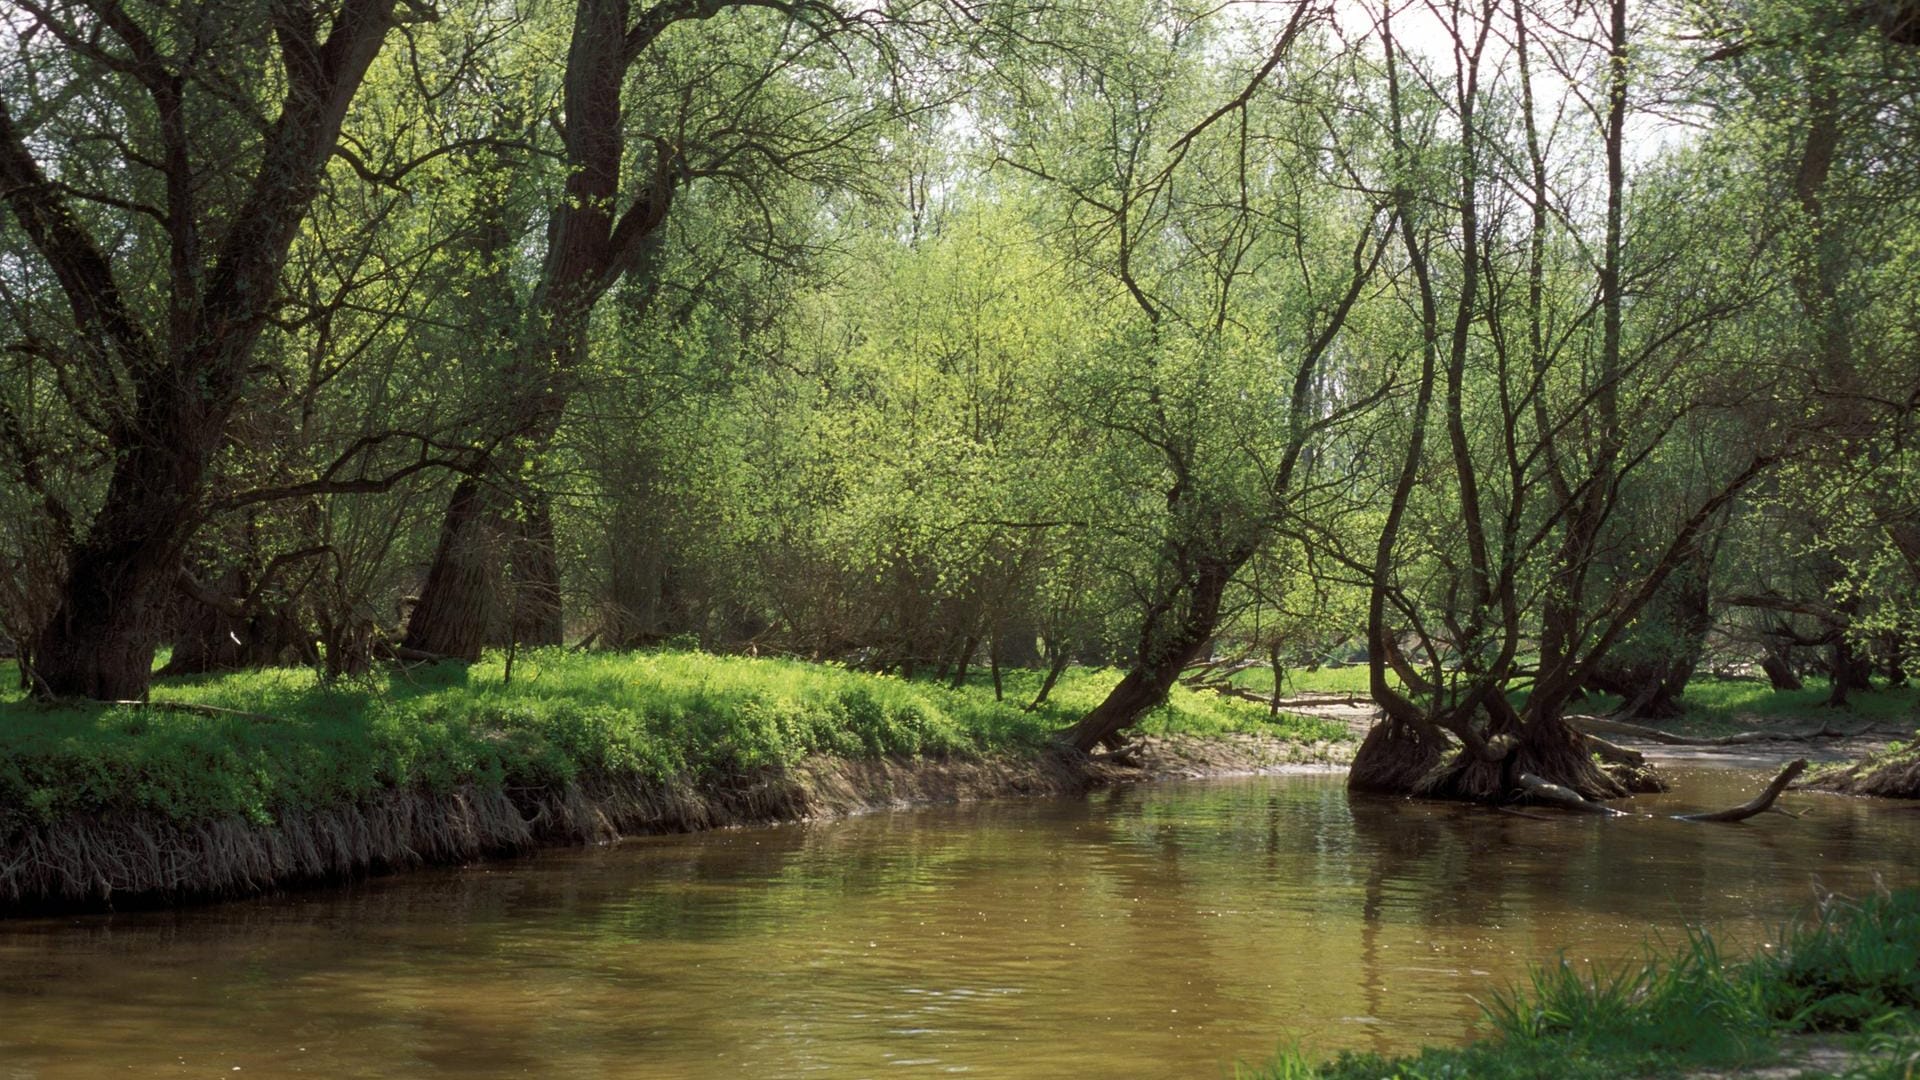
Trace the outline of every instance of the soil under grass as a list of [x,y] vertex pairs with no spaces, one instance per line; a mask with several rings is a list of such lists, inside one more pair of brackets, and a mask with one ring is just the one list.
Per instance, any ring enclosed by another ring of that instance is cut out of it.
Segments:
[[[834,666],[673,651],[609,655],[551,651],[518,656],[510,682],[501,660],[389,670],[350,684],[323,685],[309,669],[279,669],[156,681],[147,706],[41,705],[10,689],[0,696],[0,909],[93,906],[231,895],[295,881],[629,834],[817,816],[914,801],[1077,790],[1113,776],[1053,752],[1050,736],[1093,705],[1118,676],[1111,672],[1074,671],[1040,709],[1026,709],[1039,677],[1017,672],[998,701],[990,687],[945,685],[865,674]],[[1343,724],[1283,715],[1214,695],[1179,691],[1143,725],[1148,734],[1220,739],[1238,734],[1299,747],[1328,747],[1348,739]]]
[[1235,1069],[1242,1080],[1612,1080],[1616,1078],[1725,1076],[1842,1077],[1852,1080],[1911,1080],[1920,1074],[1920,891],[1909,889],[1854,902],[1834,900],[1782,931],[1776,944],[1735,962],[1721,958],[1710,936],[1699,933],[1678,949],[1652,950],[1644,966],[1614,971],[1577,970],[1565,962],[1536,970],[1531,987],[1495,997],[1484,1009],[1495,1034],[1460,1048],[1431,1048],[1402,1057],[1348,1054],[1320,1063],[1296,1051],[1285,1051],[1263,1066]]

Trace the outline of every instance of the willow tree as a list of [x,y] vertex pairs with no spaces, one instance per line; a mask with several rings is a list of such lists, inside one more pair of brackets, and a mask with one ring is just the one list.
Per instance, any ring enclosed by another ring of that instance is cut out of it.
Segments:
[[[1773,358],[1728,348],[1720,336],[1767,284],[1752,192],[1714,158],[1676,152],[1629,183],[1633,97],[1654,70],[1631,36],[1626,0],[1612,0],[1571,25],[1538,17],[1524,4],[1454,3],[1441,9],[1448,42],[1436,59],[1407,55],[1389,17],[1380,20],[1408,301],[1420,350],[1411,423],[1372,560],[1368,629],[1371,695],[1386,717],[1367,735],[1349,778],[1355,789],[1499,800],[1541,779],[1595,798],[1625,793],[1593,760],[1594,745],[1564,721],[1566,708],[1670,578],[1693,558],[1734,499],[1777,460],[1783,448],[1768,423],[1783,390]],[[1657,481],[1663,463],[1695,438],[1723,445],[1666,514],[1634,516],[1627,507],[1672,494]],[[1565,101],[1537,100],[1543,83],[1565,87]]]
[[[33,679],[42,695],[117,699],[143,696],[157,642],[159,604],[177,582],[186,545],[202,520],[209,469],[228,434],[228,420],[260,380],[253,353],[279,302],[281,269],[320,186],[356,94],[396,22],[396,0],[210,1],[130,8],[112,0],[51,4],[22,0],[3,15],[12,47],[0,65],[0,191],[13,225],[4,233],[10,305],[16,316],[7,344],[61,400],[107,463],[105,478],[81,505],[29,465],[20,472],[60,537],[57,599],[32,645]],[[18,461],[36,456],[29,439],[13,441]]]

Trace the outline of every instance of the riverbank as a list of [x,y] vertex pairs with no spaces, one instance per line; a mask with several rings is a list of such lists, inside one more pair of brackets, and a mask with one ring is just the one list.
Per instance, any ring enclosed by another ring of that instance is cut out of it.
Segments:
[[1912,739],[1892,744],[1866,754],[1847,764],[1819,771],[1805,786],[1843,794],[1920,800],[1920,733]]
[[321,685],[309,670],[283,669],[156,682],[150,703],[104,707],[0,700],[0,912],[162,904],[248,894],[286,885],[640,834],[819,818],[911,804],[1018,795],[1064,794],[1137,778],[1264,771],[1311,762],[1339,762],[1348,748],[1344,727],[1181,689],[1142,726],[1146,739],[1125,763],[1062,756],[1048,738],[1091,706],[1112,682],[1112,672],[1072,671],[1039,708],[1029,708],[1038,677],[1013,675],[1003,692],[870,675],[833,666],[677,652],[586,654],[552,651],[518,656],[510,679],[503,661],[397,669],[352,684]]
[[1910,1080],[1920,1073],[1920,891],[1908,889],[1854,901],[1830,899],[1757,953],[1736,960],[1722,959],[1711,937],[1699,932],[1682,946],[1654,951],[1643,965],[1620,970],[1583,972],[1565,961],[1536,970],[1530,987],[1494,998],[1483,1008],[1494,1035],[1459,1048],[1432,1048],[1400,1057],[1349,1054],[1321,1063],[1289,1051],[1260,1067],[1235,1069],[1241,1080],[1437,1080],[1472,1076],[1478,1080],[1613,1080],[1624,1077],[1751,1077]]

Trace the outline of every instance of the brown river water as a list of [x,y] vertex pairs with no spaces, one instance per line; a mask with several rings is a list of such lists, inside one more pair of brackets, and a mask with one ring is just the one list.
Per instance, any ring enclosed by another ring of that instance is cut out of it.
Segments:
[[[1289,1042],[1317,1052],[1400,1049],[1469,1037],[1484,999],[1563,950],[1574,961],[1621,962],[1703,924],[1736,949],[1757,945],[1820,889],[1848,892],[1920,883],[1920,806],[1791,793],[1781,805],[1812,813],[1718,826],[1663,820],[1533,819],[1472,808],[1348,797],[1339,777],[1322,774],[1159,784],[1099,792],[1084,800],[1006,801],[804,825],[646,839],[181,911],[0,922],[0,1080],[113,1077],[905,1077],[1220,1076]],[[1770,770],[1683,763],[1668,769],[1677,791],[1633,803],[1652,813],[1741,803]]]

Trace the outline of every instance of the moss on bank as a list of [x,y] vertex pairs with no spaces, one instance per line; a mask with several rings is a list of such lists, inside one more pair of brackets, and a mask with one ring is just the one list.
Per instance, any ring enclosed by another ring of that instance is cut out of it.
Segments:
[[1723,961],[1709,935],[1694,934],[1682,948],[1654,952],[1643,966],[1615,971],[1579,971],[1564,961],[1535,971],[1530,988],[1494,997],[1485,1010],[1494,1035],[1461,1048],[1433,1048],[1399,1058],[1350,1054],[1319,1064],[1297,1052],[1284,1052],[1262,1067],[1235,1070],[1244,1080],[1611,1080],[1624,1077],[1735,1075],[1765,1066],[1786,1066],[1783,1076],[1838,1076],[1856,1080],[1911,1080],[1920,1074],[1920,891],[1908,889],[1855,902],[1833,900],[1784,930],[1776,943],[1741,961]]
[[[1116,675],[1077,670],[1057,688],[1049,705],[1028,712],[1032,676],[1010,678],[1006,701],[981,686],[954,688],[807,663],[678,652],[594,654],[548,651],[520,655],[509,683],[501,660],[390,671],[354,683],[325,686],[305,669],[281,669],[155,682],[151,700],[234,711],[215,715],[156,707],[42,706],[14,694],[0,701],[0,906],[105,902],[135,894],[242,893],[282,881],[629,833],[786,819],[897,802],[917,784],[956,795],[1069,790],[1087,778],[1067,775],[1041,752],[1052,733],[1097,701]],[[1304,742],[1346,738],[1339,724],[1284,716],[1274,723],[1256,706],[1181,690],[1145,724],[1150,732],[1208,735],[1261,731]],[[891,762],[866,776],[867,788],[815,784],[819,762]]]

